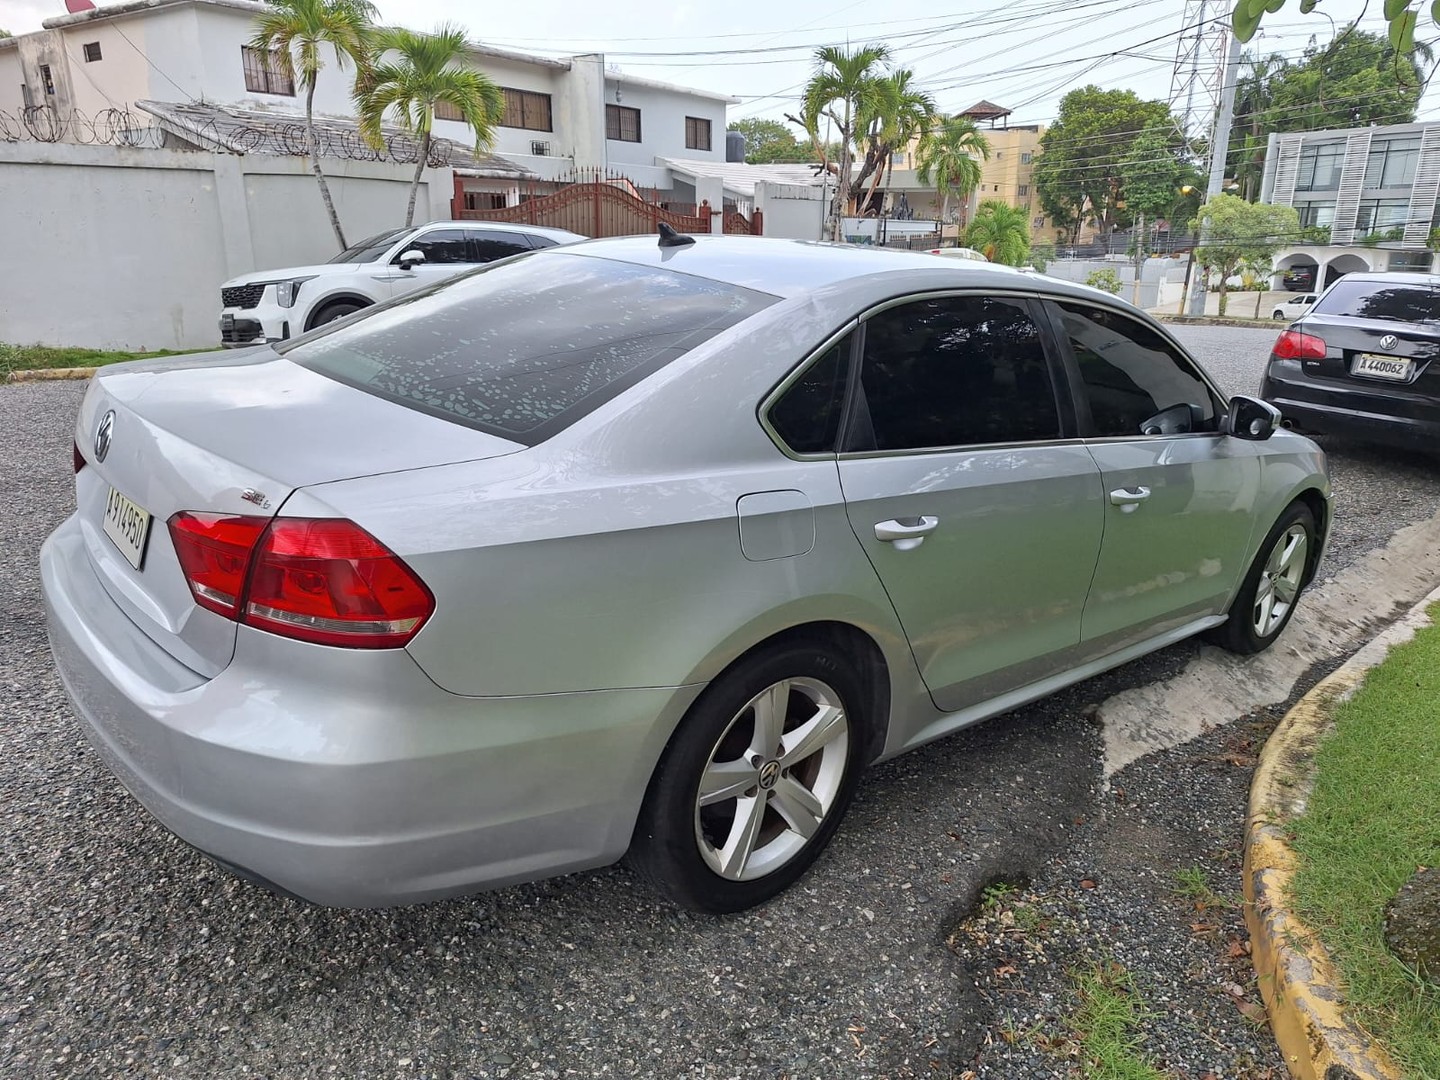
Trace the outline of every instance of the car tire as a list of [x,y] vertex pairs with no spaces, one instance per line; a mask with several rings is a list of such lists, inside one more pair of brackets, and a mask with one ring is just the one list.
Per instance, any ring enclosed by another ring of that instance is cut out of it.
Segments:
[[867,718],[861,713],[868,698],[855,668],[822,646],[794,643],[744,659],[714,681],[686,714],[653,774],[637,824],[628,861],[655,890],[678,905],[714,915],[737,912],[769,900],[798,879],[829,843],[852,797],[863,763]]
[[1268,533],[1230,609],[1227,621],[1208,634],[1214,643],[1234,653],[1245,655],[1261,652],[1275,642],[1290,620],[1306,583],[1310,563],[1316,550],[1317,530],[1314,515],[1306,505],[1297,502],[1290,506]]
[[1286,318],[1286,316],[1281,310],[1275,310],[1272,315],[1272,319],[1278,320],[1282,320]]
[[313,329],[337,320],[371,305],[350,301],[338,301],[326,305],[320,309],[311,321],[307,329]]

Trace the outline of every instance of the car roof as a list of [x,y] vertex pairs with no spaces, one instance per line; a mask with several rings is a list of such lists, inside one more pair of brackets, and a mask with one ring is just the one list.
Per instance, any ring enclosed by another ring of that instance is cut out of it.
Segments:
[[560,228],[532,225],[524,223],[471,221],[463,220],[445,220],[441,219],[425,223],[415,228],[428,228],[433,226],[458,227],[468,230],[515,232],[540,235],[555,238],[575,238],[578,234]]
[[909,251],[868,246],[746,236],[696,236],[694,244],[662,248],[654,235],[595,240],[565,247],[564,254],[602,258],[649,266],[657,266],[787,298],[846,281],[873,275],[914,272],[917,287],[925,279],[936,288],[970,286],[1051,291],[1089,297],[1099,291],[1020,273],[1014,268],[966,259],[939,259],[925,251]]
[[1418,272],[1352,272],[1342,276],[1336,281],[1359,281],[1440,286],[1440,275]]

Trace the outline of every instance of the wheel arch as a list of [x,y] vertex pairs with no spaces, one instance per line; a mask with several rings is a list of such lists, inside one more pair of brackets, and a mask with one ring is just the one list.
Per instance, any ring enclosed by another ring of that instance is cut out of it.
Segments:
[[360,292],[352,290],[344,290],[322,296],[312,304],[305,320],[304,330],[309,331],[315,327],[318,316],[330,306],[336,303],[352,303],[367,307],[374,305],[379,301]]

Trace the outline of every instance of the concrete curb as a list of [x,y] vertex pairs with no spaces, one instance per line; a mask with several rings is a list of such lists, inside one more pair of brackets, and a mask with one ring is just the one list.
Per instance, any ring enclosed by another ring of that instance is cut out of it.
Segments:
[[1313,753],[1332,726],[1332,707],[1355,693],[1368,670],[1382,662],[1391,646],[1410,640],[1418,629],[1430,624],[1425,609],[1440,599],[1438,588],[1306,694],[1286,715],[1263,749],[1252,782],[1245,837],[1243,883],[1254,964],[1274,1035],[1292,1076],[1300,1080],[1399,1080],[1401,1073],[1361,1027],[1347,1018],[1335,966],[1311,929],[1288,910],[1288,896],[1298,862],[1289,841],[1290,824],[1303,813],[1314,784]]
[[10,371],[3,381],[10,382],[81,380],[91,378],[99,367],[69,367],[67,368],[31,369]]
[[1277,333],[1290,324],[1288,320],[1242,318],[1210,316],[1201,317],[1160,314],[1152,311],[1152,316],[1162,323],[1178,325],[1238,327],[1253,329],[1274,329]]

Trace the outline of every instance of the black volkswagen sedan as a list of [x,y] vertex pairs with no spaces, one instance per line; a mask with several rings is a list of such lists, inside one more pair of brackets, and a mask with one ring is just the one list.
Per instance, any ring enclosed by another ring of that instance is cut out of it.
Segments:
[[1261,397],[1279,408],[1287,422],[1306,432],[1349,435],[1372,441],[1440,451],[1440,294],[1440,275],[1405,273],[1355,273],[1336,281],[1307,313],[1281,333],[1274,346],[1261,387]]

